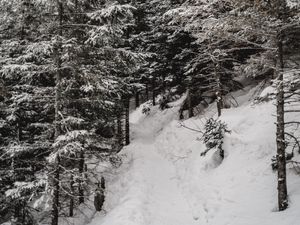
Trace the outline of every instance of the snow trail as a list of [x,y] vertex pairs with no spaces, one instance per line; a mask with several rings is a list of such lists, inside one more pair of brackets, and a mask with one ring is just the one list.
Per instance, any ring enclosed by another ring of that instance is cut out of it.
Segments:
[[146,145],[141,143],[132,145],[136,150],[140,149],[138,156],[134,163],[140,172],[134,177],[136,185],[141,184],[147,187],[145,194],[146,202],[145,200],[144,212],[147,216],[146,221],[146,225],[170,225],[195,224],[191,212],[191,210],[183,196],[177,182],[174,165],[157,153],[155,147],[151,144]]
[[[147,214],[146,225],[169,225],[196,224],[187,201],[184,197],[179,186],[177,176],[176,169],[173,163],[169,161],[160,154],[159,153],[160,146],[157,145],[157,138],[167,124],[171,122],[178,117],[178,106],[181,100],[173,104],[174,108],[167,109],[161,114],[157,112],[158,108],[153,108],[151,114],[146,117],[143,115],[132,115],[131,119],[133,130],[133,143],[129,146],[127,150],[132,151],[136,158],[135,163],[140,173],[139,172],[140,177],[136,176],[136,184],[141,183],[147,187],[146,197],[145,214]],[[138,109],[135,113],[139,113]]]
[[105,205],[109,212],[104,218],[101,213],[97,214],[95,218],[90,225],[119,225],[123,224],[128,225],[189,225],[198,224],[194,218],[190,208],[179,186],[177,176],[176,169],[173,163],[159,153],[159,147],[156,141],[157,137],[166,125],[178,117],[178,109],[181,99],[173,104],[174,108],[168,109],[158,114],[159,108],[154,106],[151,110],[150,115],[146,116],[139,110],[134,111],[131,115],[132,139],[131,144],[121,151],[127,155],[127,160],[119,171],[126,170],[120,180],[111,187],[107,187],[112,191],[107,195],[110,200],[114,199],[113,194],[117,195],[120,198],[115,200],[114,206]]

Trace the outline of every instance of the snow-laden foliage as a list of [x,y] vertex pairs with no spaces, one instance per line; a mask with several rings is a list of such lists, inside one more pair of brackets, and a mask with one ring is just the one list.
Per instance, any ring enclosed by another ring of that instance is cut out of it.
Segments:
[[64,145],[69,142],[71,142],[75,140],[83,141],[89,134],[89,132],[85,130],[76,130],[68,132],[66,134],[58,136],[55,141],[53,145],[55,147],[59,147]]
[[213,149],[214,149],[219,152],[220,156],[224,159],[224,151],[222,147],[224,140],[225,135],[226,133],[230,133],[230,130],[228,130],[227,126],[224,122],[211,118],[206,121],[204,128],[205,130],[202,137],[203,142],[205,145],[207,149],[203,152],[202,151],[201,156],[206,156],[207,152]]
[[92,21],[96,21],[101,23],[102,24],[106,24],[110,26],[114,25],[117,26],[122,26],[127,21],[131,21],[129,20],[133,18],[133,14],[132,11],[136,9],[136,8],[131,5],[127,4],[121,5],[116,2],[114,2],[109,6],[99,10],[87,14],[91,19]]
[[31,200],[38,195],[39,188],[40,189],[41,189],[46,185],[46,181],[42,179],[39,179],[41,180],[30,182],[15,182],[14,186],[15,186],[14,188],[9,190],[5,193],[7,198],[15,199],[19,199],[23,196],[29,193],[31,194],[29,201]]
[[142,107],[142,113],[146,115],[149,115],[151,111],[151,107],[153,106],[151,102],[149,101],[145,103],[144,103]]
[[[84,185],[88,177],[93,177],[93,171],[84,172],[87,162],[86,158],[95,158],[108,161],[109,155],[121,148],[117,146],[115,124],[116,118],[120,116],[121,100],[133,92],[136,86],[132,81],[130,75],[137,70],[144,57],[140,54],[132,51],[128,46],[126,34],[130,34],[129,28],[134,22],[134,7],[127,4],[123,4],[113,1],[105,1],[105,5],[98,1],[73,0],[63,1],[25,0],[8,1],[3,0],[0,4],[0,23],[1,33],[0,52],[0,79],[1,83],[0,92],[0,119],[1,123],[0,136],[0,172],[2,177],[8,167],[12,176],[5,176],[5,181],[0,184],[0,195],[7,193],[20,197],[14,198],[14,204],[21,213],[14,218],[18,221],[25,217],[46,220],[50,217],[41,214],[33,216],[29,206],[35,201],[37,196],[32,197],[28,191],[22,191],[17,195],[14,185],[29,180],[34,184],[37,179],[36,174],[40,173],[45,176],[49,192],[45,192],[45,186],[36,189],[37,193],[47,195],[53,193],[53,169],[60,157],[61,175],[62,184],[67,193],[61,192],[59,197],[68,199],[77,194],[84,198],[84,191],[89,191]],[[0,224],[3,212],[7,221],[6,216],[11,217],[16,209],[0,197]],[[73,194],[66,183],[71,173],[74,178],[80,193]],[[79,205],[78,201],[74,201],[75,208]],[[60,21],[60,13],[64,14]],[[30,210],[25,212],[25,208]],[[46,197],[51,200],[50,196]]]

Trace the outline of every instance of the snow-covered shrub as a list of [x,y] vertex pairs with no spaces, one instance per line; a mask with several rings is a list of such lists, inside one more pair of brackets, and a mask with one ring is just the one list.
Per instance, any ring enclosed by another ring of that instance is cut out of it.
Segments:
[[207,149],[203,152],[202,151],[201,156],[205,156],[207,152],[211,150],[212,149],[216,149],[214,150],[219,151],[221,158],[224,158],[224,151],[222,147],[224,137],[225,133],[230,133],[230,130],[228,130],[227,125],[223,122],[211,118],[206,122],[205,127],[205,131],[203,135],[202,139]]
[[152,103],[153,102],[150,101],[146,102],[144,105],[143,103],[142,109],[142,113],[146,115],[149,115],[151,110],[152,104]]
[[115,168],[117,168],[121,166],[122,164],[122,159],[119,155],[115,154],[114,154],[110,156],[109,159],[110,164]]

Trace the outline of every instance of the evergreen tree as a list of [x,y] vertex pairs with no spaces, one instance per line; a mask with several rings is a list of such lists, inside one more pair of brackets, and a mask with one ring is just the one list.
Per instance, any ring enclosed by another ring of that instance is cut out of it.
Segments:
[[87,183],[92,184],[93,171],[86,170],[88,162],[85,157],[96,157],[100,160],[109,160],[110,156],[119,150],[115,128],[121,105],[120,101],[123,96],[130,96],[135,88],[131,78],[142,59],[141,54],[137,54],[127,49],[125,44],[127,28],[132,20],[135,8],[127,4],[120,4],[110,1],[28,1],[1,1],[1,9],[6,16],[2,18],[1,28],[8,31],[1,34],[1,71],[2,84],[1,89],[1,177],[1,214],[6,222],[12,215],[15,222],[25,224],[39,218],[48,219],[46,210],[37,216],[31,206],[38,198],[42,200],[45,187],[52,195],[52,224],[58,224],[58,218],[69,207],[61,200],[70,199],[69,214],[74,215],[74,208],[85,201],[85,196],[94,188],[88,188]]
[[38,1],[22,0],[24,1],[1,1],[1,9],[6,10],[7,16],[3,17],[5,23],[2,28],[7,32],[2,34],[1,51],[3,56],[1,59],[1,78],[5,87],[5,94],[3,98],[3,106],[1,109],[1,118],[3,130],[1,128],[1,175],[1,191],[3,199],[1,197],[1,213],[4,218],[11,217],[13,222],[17,224],[31,224],[33,220],[32,211],[30,205],[45,185],[46,181],[43,176],[45,157],[49,153],[49,149],[51,145],[51,137],[53,129],[51,117],[53,113],[51,106],[53,86],[53,82],[50,70],[52,61],[50,56],[52,51],[51,43],[42,35],[43,31],[42,25],[45,21],[39,16],[46,5]]

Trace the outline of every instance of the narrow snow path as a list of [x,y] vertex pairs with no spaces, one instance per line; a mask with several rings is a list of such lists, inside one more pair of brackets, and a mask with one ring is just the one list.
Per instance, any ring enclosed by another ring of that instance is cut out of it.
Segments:
[[[189,225],[196,224],[192,214],[191,209],[183,195],[182,191],[179,187],[175,165],[161,155],[159,149],[163,146],[158,146],[157,140],[164,127],[169,123],[178,117],[178,110],[176,106],[180,104],[180,99],[174,106],[174,108],[167,109],[162,113],[157,113],[157,108],[152,109],[151,114],[146,117],[143,115],[135,115],[134,112],[131,116],[132,130],[132,144],[125,150],[132,153],[134,158],[132,170],[138,171],[133,178],[135,185],[145,188],[144,196],[145,200],[145,204],[143,206],[144,221],[145,225]],[[141,113],[138,109],[135,113]],[[136,225],[141,225],[140,223],[136,223]]]
[[140,183],[142,187],[146,187],[145,198],[145,204],[143,208],[145,219],[147,225],[180,225],[184,224],[189,225],[195,224],[191,211],[191,210],[178,185],[174,165],[160,155],[156,150],[152,144],[145,144],[139,143],[131,145],[137,152],[137,157],[134,162],[134,167],[138,168],[139,174],[138,172],[134,178],[136,186]]
[[150,115],[146,116],[141,113],[142,110],[137,110],[131,114],[132,142],[129,146],[125,147],[122,153],[127,155],[125,160],[116,177],[110,182],[108,182],[108,190],[105,208],[108,212],[104,217],[102,213],[97,214],[90,225],[190,225],[197,224],[197,221],[193,219],[193,215],[187,201],[184,196],[178,182],[175,165],[159,153],[160,146],[155,141],[165,126],[176,118],[178,110],[176,104],[179,105],[180,99],[174,106],[174,108],[168,109],[160,113],[156,113],[159,111],[158,107],[152,107]]

